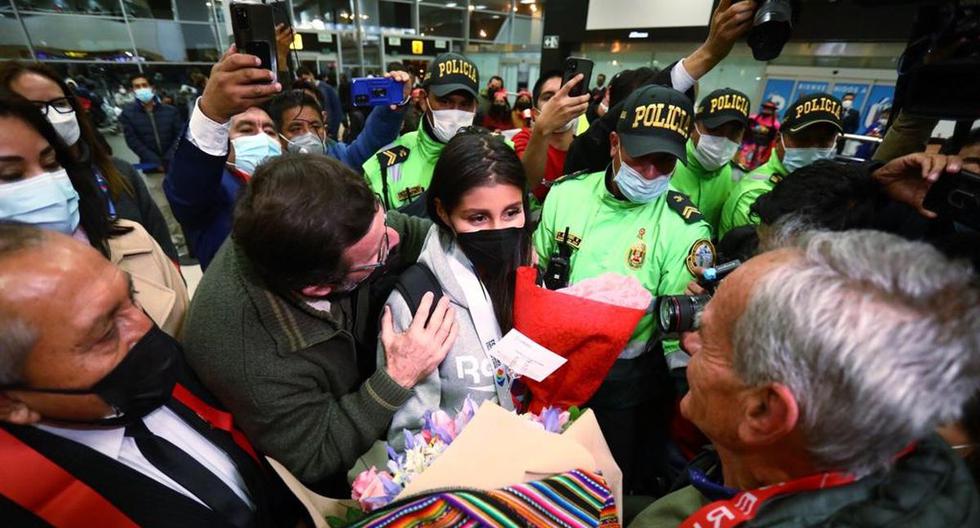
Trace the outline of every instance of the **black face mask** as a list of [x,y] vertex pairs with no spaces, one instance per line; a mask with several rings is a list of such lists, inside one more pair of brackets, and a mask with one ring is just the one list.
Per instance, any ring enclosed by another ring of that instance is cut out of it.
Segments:
[[125,425],[140,419],[165,404],[169,399],[176,383],[179,364],[180,346],[177,341],[154,325],[132,348],[123,360],[109,373],[89,389],[53,389],[12,386],[1,387],[6,389],[69,395],[96,394],[115,410],[115,416],[83,422],[88,425],[109,426]]
[[520,263],[516,262],[528,237],[524,228],[506,228],[504,229],[486,230],[464,233],[457,233],[456,238],[462,251],[478,270],[484,272],[509,271],[515,269]]
[[522,111],[526,110],[531,108],[531,104],[529,101],[523,100],[518,100],[515,104],[514,108],[517,110]]

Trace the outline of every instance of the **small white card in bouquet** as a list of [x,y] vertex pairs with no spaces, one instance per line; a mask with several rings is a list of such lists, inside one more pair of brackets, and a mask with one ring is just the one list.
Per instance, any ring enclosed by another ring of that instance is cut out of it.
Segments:
[[545,348],[515,329],[511,329],[494,347],[489,349],[489,354],[509,368],[515,374],[528,377],[537,382],[541,382],[565,363],[567,359]]

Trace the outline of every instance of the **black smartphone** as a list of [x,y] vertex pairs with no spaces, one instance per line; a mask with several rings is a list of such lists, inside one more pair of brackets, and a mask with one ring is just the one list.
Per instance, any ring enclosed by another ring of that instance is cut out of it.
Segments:
[[565,65],[562,80],[563,86],[578,74],[583,74],[583,79],[575,87],[570,90],[569,95],[573,97],[580,96],[589,93],[589,86],[593,67],[593,63],[590,59],[577,57],[568,57],[565,61]]
[[980,174],[962,169],[959,173],[951,174],[944,174],[932,185],[923,202],[925,208],[936,213],[942,217],[948,218],[974,229],[980,230]]
[[270,5],[246,3],[230,3],[230,13],[237,52],[257,56],[261,61],[261,68],[271,70],[274,78],[277,73],[276,35],[273,9]]
[[272,8],[273,14],[273,19],[274,27],[283,24],[288,27],[292,27],[292,24],[288,6],[286,0],[279,0],[266,3]]

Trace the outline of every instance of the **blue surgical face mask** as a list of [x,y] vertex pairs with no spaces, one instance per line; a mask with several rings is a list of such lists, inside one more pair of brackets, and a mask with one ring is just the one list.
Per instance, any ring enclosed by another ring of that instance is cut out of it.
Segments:
[[271,138],[264,133],[253,134],[236,138],[231,141],[235,154],[234,166],[249,174],[253,174],[258,166],[267,159],[273,157],[281,155],[282,151],[279,142]]
[[154,93],[152,89],[147,87],[142,88],[134,89],[134,94],[136,98],[144,104],[150,102],[154,97]]
[[70,235],[77,229],[80,220],[79,209],[79,196],[72,184],[65,169],[60,169],[12,183],[0,184],[0,219],[13,220],[30,224],[43,229],[48,229]]
[[826,148],[787,148],[781,136],[779,137],[785,151],[781,161],[788,172],[792,172],[798,169],[812,164],[818,161],[832,159],[837,149],[833,146]]
[[663,174],[652,180],[646,179],[637,171],[622,161],[621,148],[618,152],[620,166],[613,179],[622,194],[631,202],[639,204],[650,203],[667,191],[670,177],[674,173]]

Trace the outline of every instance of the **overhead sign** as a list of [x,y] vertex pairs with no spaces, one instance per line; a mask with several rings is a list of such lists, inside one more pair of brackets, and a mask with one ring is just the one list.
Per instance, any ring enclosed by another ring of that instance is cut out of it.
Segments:
[[422,55],[424,51],[424,44],[422,40],[413,40],[411,43],[411,53],[415,55]]
[[543,49],[559,49],[559,35],[545,35],[543,43]]
[[628,38],[635,39],[644,39],[649,37],[649,32],[642,31],[631,31],[628,36]]

